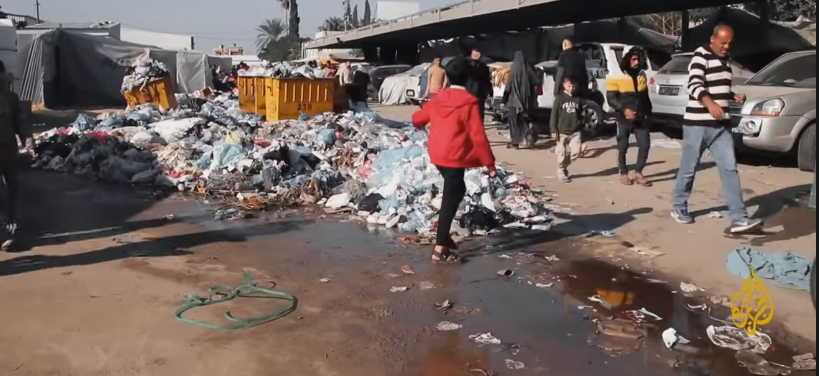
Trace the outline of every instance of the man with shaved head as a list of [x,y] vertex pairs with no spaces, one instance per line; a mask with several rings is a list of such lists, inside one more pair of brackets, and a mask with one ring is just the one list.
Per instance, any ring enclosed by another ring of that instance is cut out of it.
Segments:
[[734,37],[733,29],[726,25],[719,25],[714,30],[709,44],[698,48],[695,52],[689,67],[688,93],[689,99],[684,117],[683,128],[683,148],[673,194],[672,217],[679,223],[693,223],[693,219],[689,213],[688,201],[692,191],[695,176],[703,151],[709,150],[719,172],[723,188],[722,195],[729,210],[730,233],[741,233],[760,228],[764,223],[760,220],[750,218],[743,200],[736,159],[729,110],[730,102],[744,103],[746,96],[732,92],[733,77],[729,59],[729,50]]

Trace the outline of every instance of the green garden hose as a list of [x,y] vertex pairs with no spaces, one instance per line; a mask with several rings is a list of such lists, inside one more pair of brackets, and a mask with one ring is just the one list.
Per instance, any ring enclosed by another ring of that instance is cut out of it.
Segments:
[[[205,328],[217,330],[231,330],[248,328],[284,317],[295,310],[298,304],[297,298],[289,293],[262,288],[257,286],[249,272],[244,271],[244,284],[234,289],[228,286],[222,285],[215,286],[208,289],[208,297],[204,298],[194,294],[186,294],[184,305],[173,314],[178,321]],[[288,306],[257,317],[246,319],[234,317],[229,310],[224,313],[227,320],[237,324],[231,325],[218,325],[182,317],[183,313],[194,308],[222,303],[238,297],[242,298],[253,297],[266,297],[264,296],[290,301]]]

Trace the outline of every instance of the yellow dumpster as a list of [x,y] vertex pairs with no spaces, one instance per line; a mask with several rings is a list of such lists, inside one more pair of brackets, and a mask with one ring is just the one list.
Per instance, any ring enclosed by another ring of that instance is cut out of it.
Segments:
[[255,91],[255,81],[256,77],[246,76],[238,76],[237,85],[239,101],[239,106],[242,111],[249,114],[256,114]]
[[275,121],[293,119],[297,119],[302,112],[309,116],[333,111],[334,97],[334,85],[335,79],[330,78],[318,79],[290,78],[267,78],[265,82],[266,102],[266,121]]
[[263,116],[266,116],[266,98],[267,94],[266,85],[266,81],[270,78],[266,77],[255,77],[253,81],[254,87],[254,110],[252,113]]
[[178,103],[175,96],[175,92],[173,88],[173,84],[170,77],[162,77],[164,78],[152,81],[143,86],[134,88],[129,92],[122,93],[129,107],[134,107],[138,104],[143,104],[152,103],[164,109],[173,109],[178,107]]

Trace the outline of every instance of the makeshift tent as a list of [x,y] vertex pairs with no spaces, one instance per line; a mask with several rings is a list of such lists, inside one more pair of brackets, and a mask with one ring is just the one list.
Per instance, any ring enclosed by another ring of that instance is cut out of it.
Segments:
[[27,44],[19,47],[23,70],[20,94],[22,99],[45,107],[102,105],[125,106],[125,101],[120,91],[122,80],[128,67],[140,56],[146,54],[168,65],[177,92],[192,92],[209,86],[212,81],[209,64],[220,63],[221,59],[209,57],[203,53],[188,51],[183,52],[163,50],[143,45],[120,41],[113,38],[89,35],[78,32],[63,30],[55,30],[33,36]]
[[691,42],[686,42],[686,47],[690,52],[702,45],[708,44],[714,29],[719,24],[725,24],[731,26],[734,30],[735,37],[731,47],[731,57],[745,67],[754,72],[758,71],[776,58],[785,53],[813,49],[814,46],[793,29],[772,22],[763,22],[757,15],[738,9],[727,9],[723,14],[717,13],[705,22],[691,29],[689,35]]

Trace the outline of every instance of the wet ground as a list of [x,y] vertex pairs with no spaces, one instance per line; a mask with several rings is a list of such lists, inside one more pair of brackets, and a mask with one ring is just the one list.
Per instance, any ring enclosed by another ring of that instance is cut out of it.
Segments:
[[[82,273],[85,267],[116,262],[121,269],[136,273],[138,279],[117,281],[139,291],[142,278],[160,278],[200,289],[218,283],[239,282],[241,269],[252,268],[258,279],[275,282],[277,287],[299,297],[299,308],[286,318],[257,327],[223,335],[196,328],[180,333],[179,343],[220,343],[215,349],[199,344],[198,356],[215,357],[237,340],[286,356],[262,355],[255,368],[213,372],[214,376],[226,374],[261,375],[272,367],[285,370],[276,375],[425,375],[456,376],[491,375],[649,375],[734,376],[750,374],[738,366],[733,351],[717,348],[704,336],[707,325],[721,325],[705,312],[686,308],[704,302],[673,291],[674,284],[650,279],[661,278],[647,271],[615,266],[589,255],[594,243],[577,234],[588,232],[584,224],[570,221],[545,234],[517,234],[467,242],[463,247],[469,257],[465,265],[430,265],[428,248],[405,244],[397,234],[360,224],[340,215],[327,216],[315,208],[266,212],[258,218],[238,221],[215,221],[207,206],[195,198],[173,197],[159,201],[153,192],[97,184],[60,175],[36,172],[26,174],[26,210],[21,243],[29,251],[0,258],[0,279],[39,277],[56,268],[64,282]],[[131,325],[155,337],[165,330],[180,330],[171,315],[185,291],[169,291],[141,316],[133,314]],[[131,375],[123,369],[103,372],[74,363],[58,364],[12,374],[45,374],[40,370],[67,369],[87,375]],[[132,364],[128,368],[156,376],[192,374],[174,367],[172,350],[160,366]],[[43,349],[23,346],[0,355],[0,371],[18,368],[22,354]],[[669,351],[661,341],[661,332],[671,326],[694,345]],[[27,306],[29,300],[51,303],[61,298],[48,291],[37,297],[34,290],[21,297],[0,288],[2,299],[20,299],[18,306]],[[638,327],[622,313],[644,308],[663,319]],[[793,353],[780,344],[764,358],[788,365]],[[230,281],[216,280],[201,267],[217,265],[231,273]],[[481,346],[468,336],[489,332],[503,343]],[[77,337],[105,330],[109,322],[86,322]],[[264,310],[266,302],[252,302],[245,306],[237,302],[231,306],[238,312]],[[463,326],[454,331],[440,331],[435,328],[442,320]],[[211,309],[197,317],[212,320],[219,318],[222,309]],[[2,343],[16,338],[12,328],[0,329]],[[183,257],[183,267],[165,265],[159,260]],[[37,317],[26,317],[15,330],[38,323]],[[719,318],[730,317],[724,306],[709,315]],[[68,289],[83,289],[86,285],[63,282]],[[453,305],[448,310],[435,306],[448,300]],[[94,307],[102,316],[113,307]],[[401,266],[410,266],[416,274],[406,275]],[[624,329],[620,335],[611,335],[612,327]],[[511,276],[498,275],[498,270],[511,270]],[[408,288],[404,292],[390,292],[393,287]],[[597,324],[610,328],[598,334]],[[47,325],[62,325],[44,319]]]

